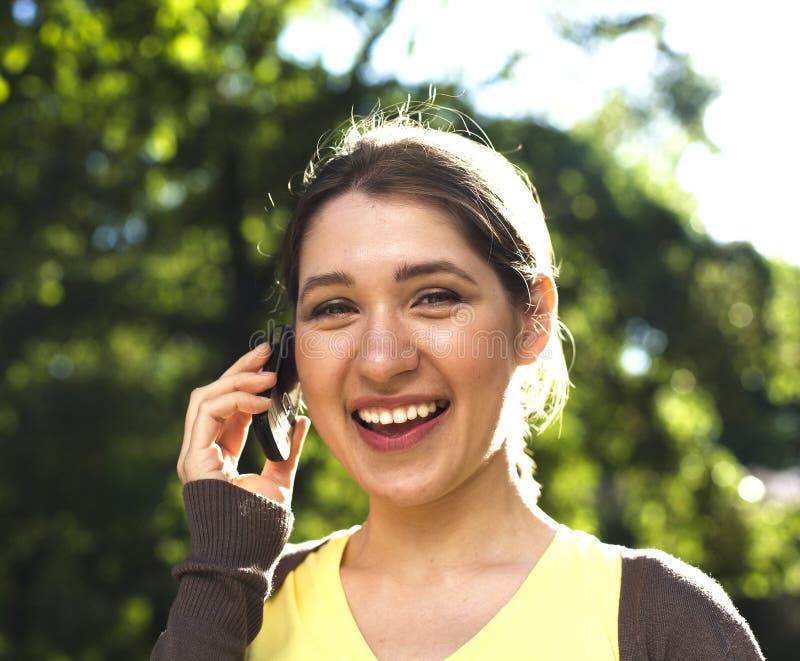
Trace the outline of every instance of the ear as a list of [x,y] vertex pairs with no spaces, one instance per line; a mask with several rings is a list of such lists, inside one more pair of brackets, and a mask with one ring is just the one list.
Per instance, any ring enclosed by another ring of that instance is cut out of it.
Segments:
[[553,331],[557,299],[554,281],[550,276],[539,273],[530,285],[531,303],[527,308],[521,311],[521,321],[520,330],[516,339],[516,351],[519,365],[526,365],[534,363],[545,348]]

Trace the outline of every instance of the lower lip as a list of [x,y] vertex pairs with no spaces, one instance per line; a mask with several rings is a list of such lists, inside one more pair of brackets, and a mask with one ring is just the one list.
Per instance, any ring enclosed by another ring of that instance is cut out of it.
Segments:
[[391,452],[407,450],[421,443],[430,431],[449,413],[450,405],[446,410],[434,418],[398,436],[388,436],[377,433],[362,426],[354,420],[353,421],[362,440],[371,448],[379,452]]

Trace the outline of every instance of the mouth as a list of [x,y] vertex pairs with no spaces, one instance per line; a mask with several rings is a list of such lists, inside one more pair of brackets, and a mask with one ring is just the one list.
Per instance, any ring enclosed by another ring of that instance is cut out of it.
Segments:
[[388,437],[398,437],[408,433],[417,428],[425,425],[444,413],[448,409],[450,404],[449,400],[436,400],[403,406],[392,409],[374,408],[359,409],[353,412],[352,417],[357,425],[376,434]]
[[435,400],[413,405],[406,405],[391,410],[385,409],[359,409],[352,415],[355,427],[363,442],[374,451],[382,453],[392,453],[410,450],[424,442],[441,422],[448,417],[450,401],[446,400]]

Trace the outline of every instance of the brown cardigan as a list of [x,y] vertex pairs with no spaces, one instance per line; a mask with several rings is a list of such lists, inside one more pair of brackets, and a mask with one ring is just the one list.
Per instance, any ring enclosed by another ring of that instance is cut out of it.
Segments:
[[[223,661],[244,658],[245,650],[261,629],[264,596],[276,592],[289,572],[326,540],[318,540],[298,545],[286,545],[293,520],[291,512],[277,504],[219,480],[202,480],[189,483],[183,488],[192,545],[191,555],[172,569],[180,587],[169,613],[167,626],[153,649],[151,660]],[[658,550],[623,550],[618,632],[620,660],[721,660],[750,661],[764,658],[752,633],[721,587],[704,573]]]

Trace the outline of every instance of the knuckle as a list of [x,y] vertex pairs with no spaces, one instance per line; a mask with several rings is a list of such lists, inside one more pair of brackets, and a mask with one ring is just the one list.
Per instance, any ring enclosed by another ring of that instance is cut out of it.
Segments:
[[193,403],[201,399],[204,393],[204,387],[196,387],[191,391],[189,401]]
[[242,375],[236,382],[234,386],[235,390],[240,391],[249,392],[256,388],[260,388],[261,386],[257,379],[253,378],[255,376],[251,374],[252,375]]

